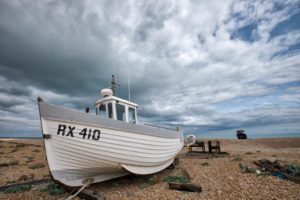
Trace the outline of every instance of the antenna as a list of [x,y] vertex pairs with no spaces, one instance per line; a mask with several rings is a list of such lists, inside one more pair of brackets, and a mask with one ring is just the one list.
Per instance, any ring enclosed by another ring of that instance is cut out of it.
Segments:
[[116,83],[115,84],[114,75],[112,75],[112,88],[111,88],[113,92],[113,96],[115,93],[114,91],[115,87],[120,87],[120,84]]
[[[117,82],[121,82],[119,80],[119,65],[117,65],[117,71],[116,76]],[[118,89],[119,89],[118,92],[118,97],[120,97],[120,84],[117,86],[119,86]]]
[[128,81],[128,98],[130,102],[130,79],[128,67],[128,51],[127,54],[127,67]]

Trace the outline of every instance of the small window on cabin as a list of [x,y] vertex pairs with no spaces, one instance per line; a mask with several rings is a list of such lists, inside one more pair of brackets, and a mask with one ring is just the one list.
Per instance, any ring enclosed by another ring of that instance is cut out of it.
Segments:
[[130,123],[136,124],[135,111],[135,109],[130,107],[129,108],[128,113],[129,117],[128,115],[129,119],[128,117],[129,124]]
[[112,103],[108,103],[108,116],[109,118],[113,118],[113,114]]
[[101,104],[99,107],[99,115],[102,116],[106,117],[107,116],[106,113],[106,109],[105,104]]
[[125,106],[117,103],[116,106],[117,120],[124,121],[126,121],[125,112]]

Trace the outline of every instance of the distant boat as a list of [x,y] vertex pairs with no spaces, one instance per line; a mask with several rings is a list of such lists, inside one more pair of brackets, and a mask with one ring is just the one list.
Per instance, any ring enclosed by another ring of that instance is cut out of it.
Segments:
[[236,131],[237,135],[236,133],[238,139],[247,139],[247,135],[245,134],[244,130],[238,130]]
[[51,175],[55,181],[66,186],[73,187],[81,186],[88,180],[94,183],[103,181],[123,176],[130,173],[142,175],[150,174],[158,172],[169,166],[183,146],[183,136],[182,132],[158,127],[154,127],[142,125],[137,125],[137,114],[136,110],[138,105],[129,101],[113,96],[114,80],[112,89],[103,89],[101,92],[103,98],[95,103],[96,115],[69,109],[49,104],[38,98],[38,102],[43,135],[45,144],[47,159]]

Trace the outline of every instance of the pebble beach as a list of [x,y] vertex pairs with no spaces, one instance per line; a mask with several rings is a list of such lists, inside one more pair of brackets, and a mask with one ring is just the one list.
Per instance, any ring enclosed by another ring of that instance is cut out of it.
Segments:
[[[252,163],[261,159],[266,159],[272,162],[276,160],[283,165],[290,164],[300,166],[300,138],[270,138],[268,139],[254,139],[242,140],[220,139],[221,151],[229,153],[229,156],[217,158],[202,158],[186,156],[187,149],[183,149],[181,153],[178,155],[179,163],[174,169],[166,169],[156,174],[145,176],[141,176],[131,175],[91,185],[89,189],[96,191],[101,195],[105,196],[107,200],[126,199],[237,199],[300,199],[300,184],[295,183],[272,175],[262,176],[255,173],[242,173],[239,165],[245,163],[249,163],[251,167],[257,167]],[[34,180],[51,179],[45,154],[43,140],[37,139],[0,139],[0,187],[33,181]],[[0,191],[0,199],[63,199],[69,197],[70,193],[56,194],[49,194],[45,189],[51,182],[31,186],[24,191],[11,192]],[[202,185],[202,192],[187,192],[174,190],[170,190],[167,182],[164,181],[166,177],[179,175],[180,174],[188,178],[191,184]],[[208,140],[204,139],[207,145]],[[77,197],[74,199],[81,199]]]

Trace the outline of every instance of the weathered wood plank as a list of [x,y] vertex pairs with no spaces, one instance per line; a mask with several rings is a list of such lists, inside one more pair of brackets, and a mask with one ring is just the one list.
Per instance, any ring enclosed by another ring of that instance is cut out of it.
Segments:
[[203,159],[216,158],[220,158],[229,157],[230,154],[226,152],[214,153],[202,152],[198,152],[194,151],[192,152],[186,152],[178,155],[177,157],[182,158],[196,158]]
[[171,189],[183,191],[198,192],[202,192],[202,187],[200,185],[190,184],[174,183],[169,183],[169,189]]

